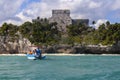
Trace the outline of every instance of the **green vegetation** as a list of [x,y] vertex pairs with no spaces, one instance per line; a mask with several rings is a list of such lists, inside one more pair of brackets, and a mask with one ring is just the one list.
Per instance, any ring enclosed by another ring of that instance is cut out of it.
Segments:
[[56,25],[58,24],[54,23],[49,24],[46,19],[47,18],[44,19],[40,19],[43,21],[41,22],[37,22],[37,21],[32,23],[28,22],[26,22],[19,27],[19,30],[20,32],[23,36],[24,37],[30,40],[30,42],[31,42],[37,45],[40,44],[48,44],[46,45],[50,44],[48,45],[52,44],[56,44],[59,40],[60,36],[61,36],[59,31],[58,30]]
[[[61,32],[57,29],[57,23],[49,23],[47,19],[45,18],[46,19],[41,19],[41,22],[34,21],[32,22],[26,22],[19,26],[11,24],[4,23],[0,28],[0,35],[3,36],[7,36],[4,38],[4,42],[8,36],[10,39],[10,41],[16,41],[14,40],[19,39],[19,34],[17,33],[21,33],[22,37],[25,38],[29,39],[31,43],[38,45],[40,44],[45,45],[62,44],[70,44],[74,45],[79,44],[92,45],[92,44],[96,45],[97,44],[108,45],[112,45],[117,42],[120,41],[120,23],[110,24],[110,22],[108,21],[104,24],[100,25],[98,29],[95,29],[93,28],[80,23],[81,24],[71,25],[67,26],[67,33],[65,34]],[[94,24],[95,24],[95,21],[91,22]],[[67,36],[64,36],[65,35]]]
[[18,39],[17,30],[18,32],[18,27],[16,25],[4,23],[2,26],[1,28],[0,26],[0,34],[1,36],[5,36],[4,38],[4,42],[7,40],[5,39],[9,37],[9,40],[13,42],[14,41],[17,39]]

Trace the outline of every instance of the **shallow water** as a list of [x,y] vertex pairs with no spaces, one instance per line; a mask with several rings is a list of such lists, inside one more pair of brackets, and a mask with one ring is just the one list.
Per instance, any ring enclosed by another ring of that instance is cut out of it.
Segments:
[[44,60],[29,60],[24,56],[0,56],[0,80],[120,80],[120,56],[91,56],[87,55],[89,56],[46,56],[48,57]]

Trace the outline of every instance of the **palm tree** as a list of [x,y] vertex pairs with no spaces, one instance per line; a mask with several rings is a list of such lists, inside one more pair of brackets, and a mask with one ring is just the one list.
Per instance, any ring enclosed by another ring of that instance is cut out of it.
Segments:
[[94,21],[92,21],[93,26],[95,24],[97,23]]

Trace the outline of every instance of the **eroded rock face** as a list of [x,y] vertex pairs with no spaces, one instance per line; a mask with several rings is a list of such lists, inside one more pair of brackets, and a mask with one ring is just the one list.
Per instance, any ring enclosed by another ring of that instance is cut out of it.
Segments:
[[24,53],[28,51],[29,50],[29,46],[31,46],[31,42],[28,40],[24,38],[13,41],[15,42],[10,42],[8,37],[4,42],[4,37],[0,37],[0,54],[4,54],[8,53],[12,54],[17,53]]
[[0,54],[5,53],[7,53],[7,51],[5,47],[4,38],[3,36],[0,36]]
[[120,41],[117,42],[119,43],[114,44],[111,48],[110,52],[115,53],[119,53],[120,55]]
[[0,54],[4,53],[8,53],[5,47],[3,47],[5,46],[0,43]]
[[73,46],[65,45],[67,46],[60,45],[56,47],[57,46],[51,46],[46,48],[45,52],[50,53],[63,53],[78,54],[120,54],[120,45],[119,47],[117,43],[116,45],[110,46]]
[[[68,53],[77,54],[75,53],[80,54],[82,53],[87,54],[91,54],[89,53],[94,54],[120,54],[120,41],[112,46],[78,46],[62,45],[56,45],[44,47],[42,45],[42,49],[43,53]],[[30,46],[32,46],[31,42],[27,39],[23,38],[18,39],[13,42],[9,41],[9,37],[8,36],[5,41],[5,37],[1,36],[0,36],[0,54],[7,54],[11,53],[9,54],[20,53],[25,53],[29,51],[30,50]]]

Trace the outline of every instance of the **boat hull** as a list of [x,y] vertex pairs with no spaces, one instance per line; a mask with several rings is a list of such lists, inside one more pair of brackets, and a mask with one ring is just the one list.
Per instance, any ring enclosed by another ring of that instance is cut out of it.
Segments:
[[[35,54],[26,54],[27,58],[28,59],[35,60],[36,59],[40,59],[36,57]],[[42,56],[41,59],[45,59],[46,57],[47,56]]]
[[27,59],[31,59],[32,60],[36,59],[35,55],[33,54],[27,54],[26,57],[27,55]]

